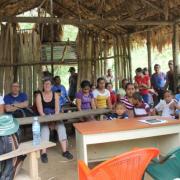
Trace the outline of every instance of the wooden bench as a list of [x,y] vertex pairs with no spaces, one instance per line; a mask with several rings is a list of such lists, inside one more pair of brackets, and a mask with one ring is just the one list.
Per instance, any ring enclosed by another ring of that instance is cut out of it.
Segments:
[[22,143],[20,144],[18,149],[9,153],[8,153],[1,155],[0,156],[0,161],[2,161],[16,157],[22,155],[29,155],[29,174],[31,179],[34,180],[40,180],[40,178],[38,172],[38,159],[40,154],[40,150],[49,148],[55,146],[56,146],[56,144],[51,142],[46,142],[48,141],[41,142],[41,144],[37,146],[33,146],[32,141],[27,141],[29,142]]
[[[49,115],[41,116],[37,117],[39,118],[39,122],[42,123],[54,122],[58,121],[69,120],[76,119],[87,116],[93,116],[105,114],[110,112],[112,110],[108,109],[95,109],[97,110],[79,111],[81,112],[76,111],[78,112],[61,113],[53,115]],[[27,117],[23,118],[17,118],[18,121],[20,125],[23,125],[32,124],[33,120],[33,117]],[[77,123],[77,120],[76,121]]]

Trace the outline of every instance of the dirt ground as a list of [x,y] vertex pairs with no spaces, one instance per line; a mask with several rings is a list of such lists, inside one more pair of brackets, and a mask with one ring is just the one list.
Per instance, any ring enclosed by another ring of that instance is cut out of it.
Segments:
[[[73,136],[69,138],[69,148],[70,152],[74,155],[74,159],[72,160],[67,160],[61,156],[61,151],[59,146],[54,147],[49,149],[48,152],[48,156],[49,162],[46,164],[41,163],[40,159],[39,162],[39,174],[41,178],[41,180],[78,180],[77,175],[77,164],[75,142],[75,137]],[[28,171],[28,156],[24,163],[23,168],[27,171]],[[151,178],[146,176],[145,175],[145,180],[151,180]],[[90,164],[91,168],[95,165],[94,164]]]
[[[41,180],[77,180],[77,163],[76,158],[75,143],[75,139],[76,138],[73,137],[69,138],[69,151],[74,155],[74,159],[72,160],[68,160],[62,157],[61,154],[61,150],[58,144],[56,147],[54,147],[49,149],[48,152],[48,157],[49,161],[47,164],[43,164],[40,159],[39,162],[39,175],[41,178]],[[27,171],[28,171],[28,156],[24,163],[23,168]]]

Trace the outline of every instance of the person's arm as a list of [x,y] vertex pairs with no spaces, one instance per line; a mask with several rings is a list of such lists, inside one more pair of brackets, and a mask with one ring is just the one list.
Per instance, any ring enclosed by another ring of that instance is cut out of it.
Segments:
[[147,84],[142,83],[140,86],[144,89],[149,89],[151,86],[150,78],[147,82]]
[[110,109],[112,109],[112,105],[110,97],[110,95],[107,99],[107,107]]
[[95,99],[93,98],[92,97],[91,104],[92,109],[96,109]]
[[56,92],[55,95],[55,114],[59,114],[60,109],[59,104],[59,96]]
[[0,104],[0,114],[3,114],[4,112],[4,103],[2,104]]
[[154,111],[154,112],[159,114],[162,110],[163,112],[163,105],[161,101],[155,106]]
[[94,100],[96,108],[98,108],[97,105],[97,99],[95,97]]
[[38,112],[40,116],[44,116],[45,114],[43,110],[42,101],[41,95],[39,93],[36,97],[36,100],[35,100]]
[[67,93],[67,91],[65,87],[63,85],[63,91],[64,89],[65,96],[69,103],[70,102],[71,104],[71,101]]
[[81,99],[77,98],[76,100],[76,104],[78,111],[81,111],[82,110],[81,107],[82,102],[81,104]]
[[8,112],[13,112],[17,110],[18,108],[12,105],[8,104],[6,104],[5,107],[5,111]]
[[97,91],[95,89],[92,94],[93,94],[94,99],[95,107],[98,108],[97,103]]
[[11,105],[18,109],[21,108],[27,108],[28,106],[28,101],[26,99],[26,101],[19,103],[18,103],[13,104]]

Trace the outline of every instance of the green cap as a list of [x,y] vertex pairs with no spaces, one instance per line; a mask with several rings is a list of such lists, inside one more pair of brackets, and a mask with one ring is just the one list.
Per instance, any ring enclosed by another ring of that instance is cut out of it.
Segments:
[[5,136],[13,134],[17,132],[19,128],[19,124],[17,120],[15,119],[10,115],[1,115],[0,118],[0,136]]

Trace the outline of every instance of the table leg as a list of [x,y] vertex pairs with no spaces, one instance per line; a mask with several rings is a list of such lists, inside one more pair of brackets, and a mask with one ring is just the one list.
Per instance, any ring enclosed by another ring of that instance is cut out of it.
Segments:
[[29,165],[30,169],[30,176],[32,179],[33,180],[40,180],[40,178],[38,174],[38,162],[39,152],[31,152],[30,155],[29,161],[30,165],[29,163],[30,167]]
[[76,132],[76,141],[77,155],[77,160],[82,160],[87,164],[88,164],[87,149],[87,145],[85,144],[85,140],[84,136],[77,131]]

